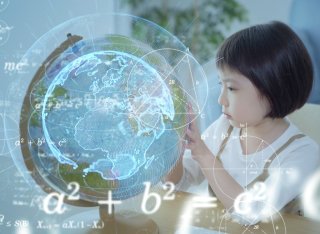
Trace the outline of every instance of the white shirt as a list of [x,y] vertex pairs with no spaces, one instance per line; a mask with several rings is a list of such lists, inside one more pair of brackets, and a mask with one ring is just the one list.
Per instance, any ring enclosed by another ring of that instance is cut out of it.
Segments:
[[[259,222],[268,214],[274,213],[280,210],[288,203],[302,193],[304,185],[308,179],[316,170],[320,163],[320,158],[319,145],[309,137],[306,136],[294,141],[275,158],[268,169],[269,176],[260,187],[260,193],[258,190],[250,191],[250,201],[246,203],[241,203],[243,207],[236,209],[233,213],[242,224],[253,224]],[[280,137],[263,149],[257,149],[255,153],[249,154],[243,154],[239,138],[240,134],[240,128],[234,128],[224,149],[220,156],[221,161],[225,170],[243,187],[245,187],[262,173],[266,160],[278,149],[287,142],[290,137],[295,135],[301,133],[297,127],[287,119],[289,126],[286,130]],[[215,157],[217,154],[224,136],[225,136],[230,125],[227,119],[222,116],[208,127],[202,135],[203,140]],[[198,163],[192,159],[190,150],[186,150],[183,161],[184,171],[182,178],[177,185],[177,189],[185,190],[191,185],[196,185],[201,183],[205,178]],[[259,215],[262,209],[266,213]],[[264,193],[261,189],[265,189]],[[249,196],[241,196],[244,198]]]

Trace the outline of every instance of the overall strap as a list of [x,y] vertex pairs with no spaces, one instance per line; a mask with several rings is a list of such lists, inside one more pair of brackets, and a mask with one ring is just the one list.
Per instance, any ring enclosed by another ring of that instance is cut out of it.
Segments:
[[224,136],[224,138],[220,145],[219,150],[216,156],[217,159],[220,160],[221,154],[225,147],[230,136],[233,129],[233,127],[234,126],[230,125],[227,131],[226,136]]
[[301,138],[305,136],[304,134],[297,134],[288,139],[288,141],[281,146],[278,150],[273,153],[271,157],[267,160],[264,166],[263,172],[256,178],[250,183],[246,186],[246,188],[250,187],[255,183],[259,181],[265,181],[266,179],[269,175],[268,169],[276,157],[295,140]]
[[[265,181],[269,175],[268,169],[270,166],[272,162],[277,156],[279,154],[295,140],[301,138],[305,136],[304,134],[298,134],[293,136],[283,145],[268,159],[264,167],[262,174],[261,174],[253,181],[248,185],[247,184],[246,188],[253,186],[253,184],[259,181]],[[297,214],[298,215],[303,216],[303,208],[302,210],[299,194],[298,196],[285,205],[286,206],[282,208],[281,212]]]
[[[226,145],[231,133],[233,129],[233,127],[234,126],[230,125],[225,136],[224,137],[223,141],[221,143],[217,154],[216,157],[217,160],[221,161],[220,157],[222,152],[224,149]],[[208,191],[210,196],[215,196],[215,194],[212,189],[210,185],[208,185]]]

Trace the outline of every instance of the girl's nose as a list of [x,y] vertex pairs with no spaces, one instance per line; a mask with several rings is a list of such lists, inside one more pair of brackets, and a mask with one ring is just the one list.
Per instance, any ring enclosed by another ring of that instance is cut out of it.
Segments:
[[225,94],[224,88],[222,88],[218,99],[218,103],[222,106],[228,107],[226,106],[228,106],[228,102]]

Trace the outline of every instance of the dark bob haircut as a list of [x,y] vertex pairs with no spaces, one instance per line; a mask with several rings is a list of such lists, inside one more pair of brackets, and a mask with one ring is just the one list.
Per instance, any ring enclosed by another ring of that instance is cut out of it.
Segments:
[[303,106],[307,100],[311,91],[313,82],[313,71],[311,59],[303,43],[295,33],[286,24],[275,21],[270,23],[253,26],[242,30],[232,35],[224,41],[218,50],[216,58],[216,64],[218,69],[228,68],[241,74],[248,78],[259,91],[262,96],[266,97],[269,102],[271,110],[266,116],[273,118],[282,118]]

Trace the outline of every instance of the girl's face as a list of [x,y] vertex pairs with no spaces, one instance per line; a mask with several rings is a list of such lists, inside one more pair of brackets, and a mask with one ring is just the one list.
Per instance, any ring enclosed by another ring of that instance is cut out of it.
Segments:
[[237,72],[228,68],[226,65],[223,69],[219,70],[219,76],[221,87],[221,92],[218,101],[222,107],[222,111],[224,115],[230,122],[234,127],[255,126],[261,123],[264,119],[268,112],[269,114],[270,106],[266,98],[262,97],[257,89],[251,82],[248,78]]

